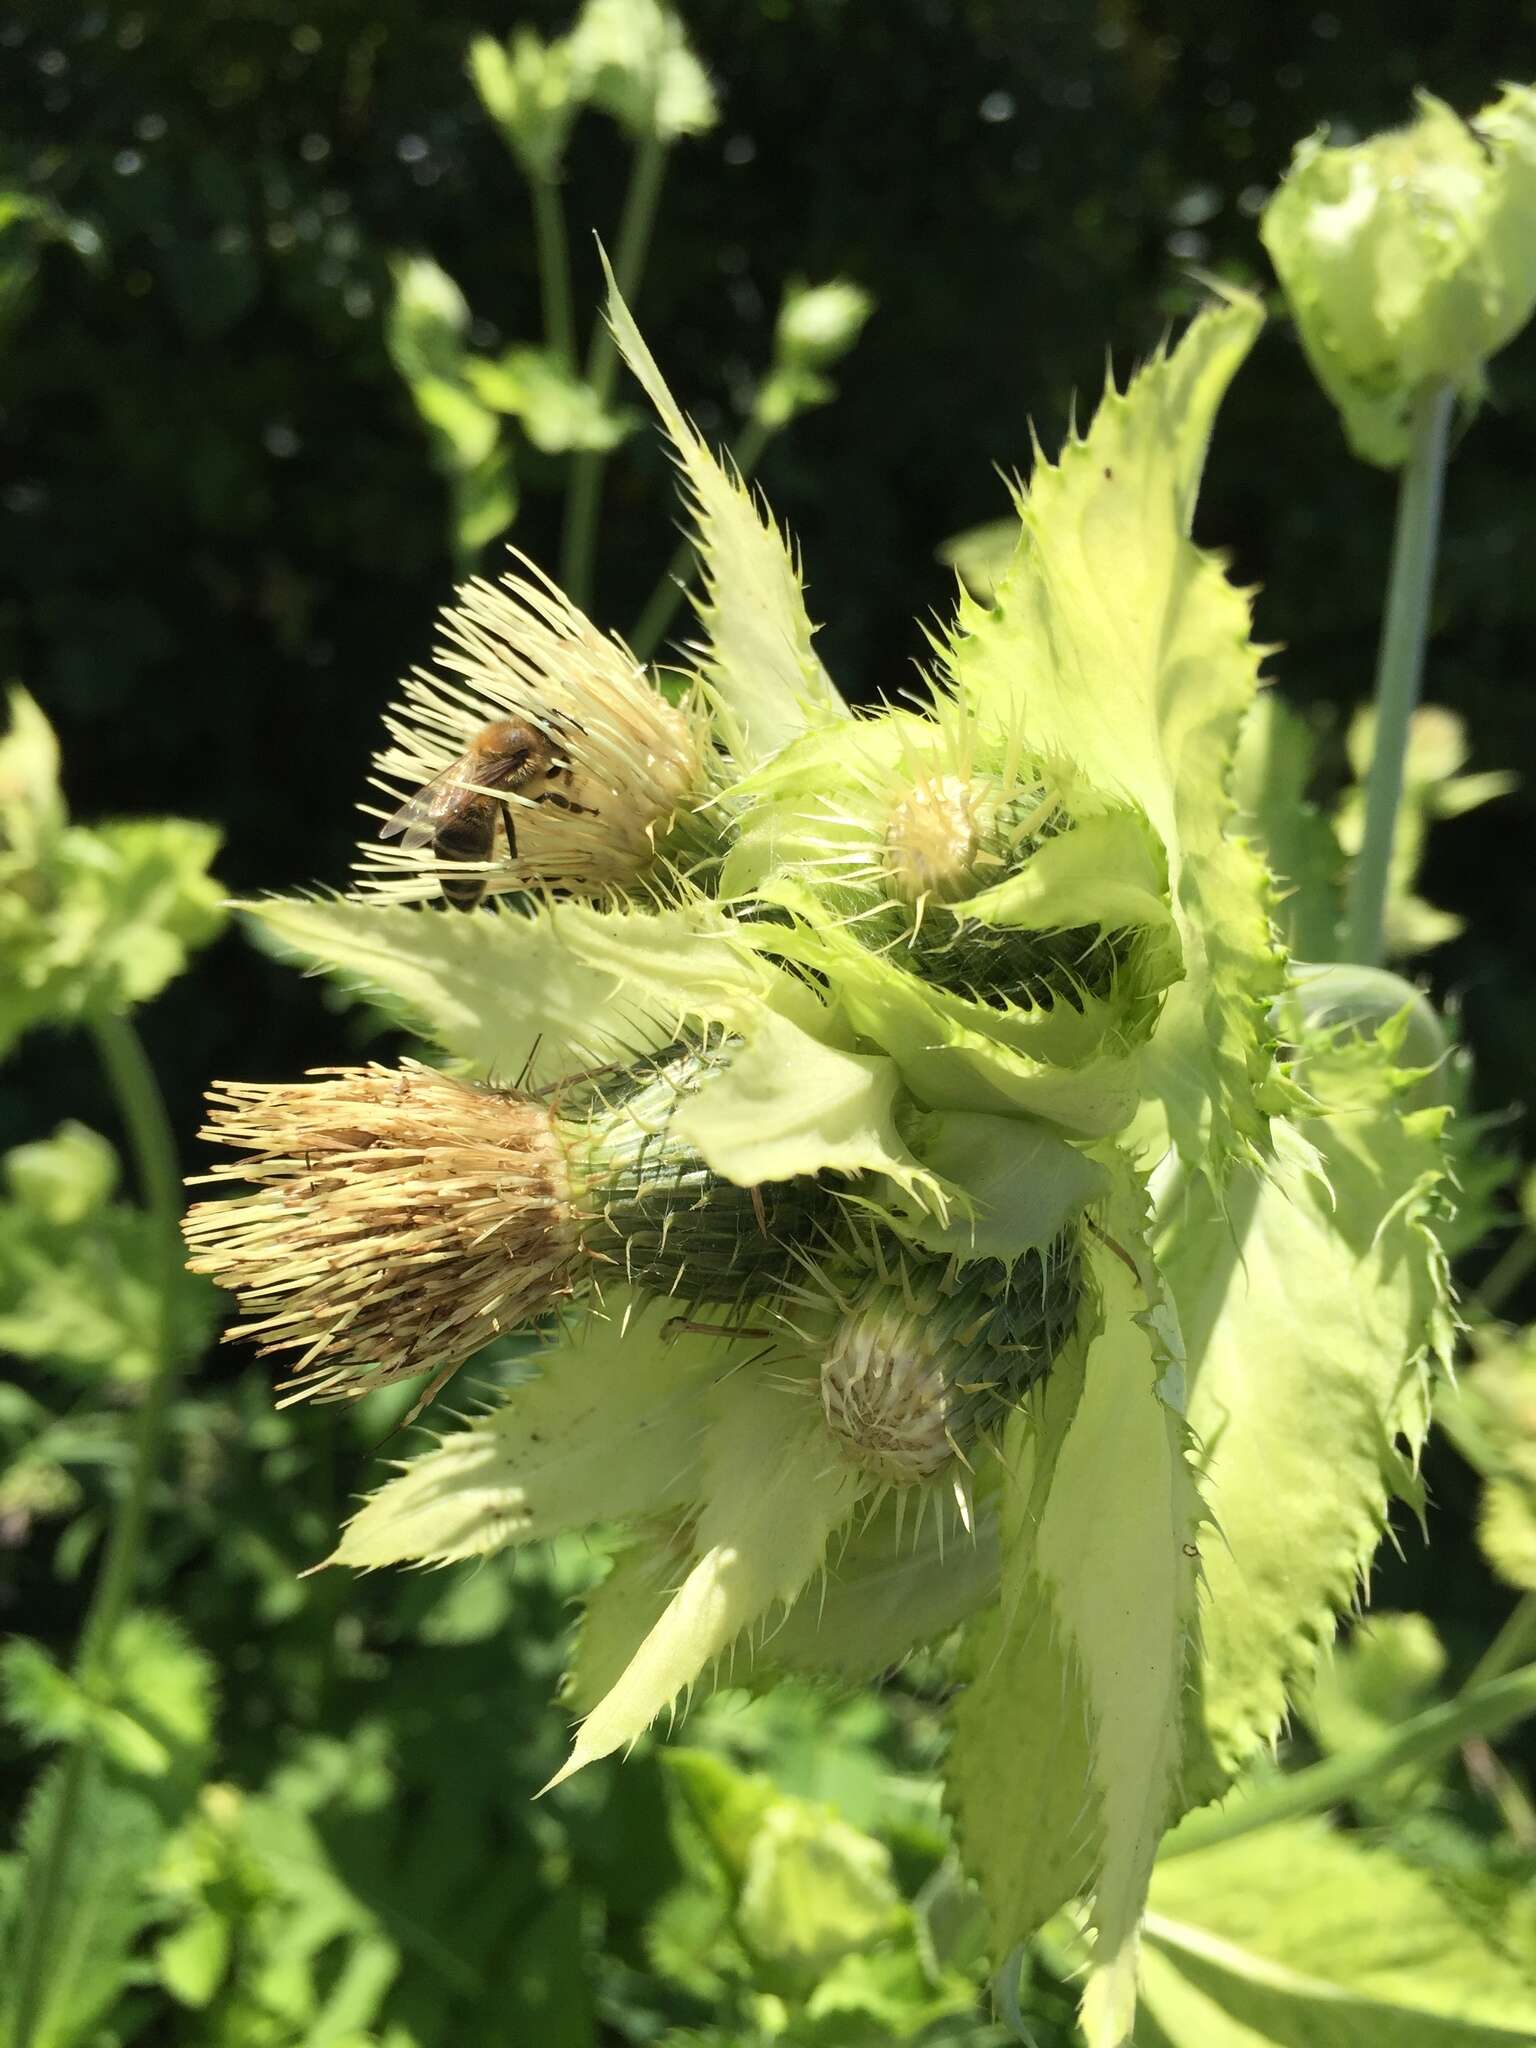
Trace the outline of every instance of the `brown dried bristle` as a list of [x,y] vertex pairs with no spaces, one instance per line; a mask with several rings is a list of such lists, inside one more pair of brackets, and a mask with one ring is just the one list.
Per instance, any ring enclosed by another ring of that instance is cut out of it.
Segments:
[[472,1354],[494,1338],[548,1312],[567,1292],[580,1251],[565,1157],[547,1106],[457,1081],[413,1061],[400,1067],[328,1068],[299,1084],[220,1083],[210,1092],[211,1116],[203,1136],[249,1155],[218,1167],[208,1180],[253,1182],[254,1192],[194,1205],[183,1224],[193,1268],[235,1292],[251,1319],[225,1334],[257,1340],[260,1352],[298,1352],[284,1389],[289,1400],[351,1398],[388,1382],[434,1370],[424,1401]]

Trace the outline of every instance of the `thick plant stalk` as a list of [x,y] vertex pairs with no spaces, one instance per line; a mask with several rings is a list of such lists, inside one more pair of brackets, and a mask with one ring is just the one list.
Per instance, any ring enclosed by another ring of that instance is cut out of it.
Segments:
[[[183,1260],[178,1226],[181,1205],[180,1182],[174,1142],[159,1088],[136,1031],[126,1017],[112,1015],[95,1020],[92,1031],[128,1137],[143,1200],[155,1226],[158,1256],[154,1307],[156,1364],[139,1413],[129,1485],[116,1505],[101,1569],[83,1624],[76,1657],[76,1678],[87,1697],[94,1693],[114,1637],[131,1598],[166,1416],[179,1365],[172,1342],[171,1303]],[[44,1969],[72,1836],[95,1761],[94,1743],[88,1732],[75,1740],[67,1755],[51,1832],[42,1852],[19,1944],[13,2048],[31,2048],[45,1995]]]
[[1376,675],[1374,744],[1367,786],[1364,836],[1348,888],[1344,957],[1365,965],[1380,965],[1384,952],[1384,914],[1411,717],[1418,699],[1438,538],[1444,468],[1454,393],[1447,384],[1430,384],[1421,391],[1415,405],[1410,450],[1401,475],[1389,583]]
[[1275,1778],[1247,1796],[1190,1816],[1167,1838],[1159,1852],[1161,1858],[1182,1856],[1276,1823],[1323,1811],[1406,1766],[1428,1767],[1473,1737],[1491,1738],[1536,1713],[1536,1663],[1515,1670],[1472,1680],[1458,1695],[1400,1724],[1380,1741]]
[[[614,272],[620,295],[628,302],[635,298],[643,272],[665,170],[668,143],[662,136],[648,133],[637,146],[617,238]],[[584,609],[590,604],[597,523],[606,453],[592,449],[573,456],[562,544],[562,583],[574,602]],[[617,348],[607,322],[599,317],[588,354],[586,376],[602,407],[610,402],[617,370]]]
[[566,369],[574,373],[576,362],[576,344],[568,242],[563,204],[558,183],[553,177],[533,176],[530,183],[546,343]]

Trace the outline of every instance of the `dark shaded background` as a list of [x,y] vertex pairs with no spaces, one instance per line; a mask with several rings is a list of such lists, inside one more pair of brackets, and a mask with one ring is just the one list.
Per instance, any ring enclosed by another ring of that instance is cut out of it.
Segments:
[[[424,7],[397,0],[171,0],[129,8],[32,0],[0,25],[0,123],[5,169],[100,231],[99,261],[52,249],[0,360],[0,652],[58,725],[77,814],[170,810],[214,818],[228,834],[221,872],[235,891],[343,882],[367,757],[393,680],[429,650],[432,614],[450,590],[445,493],[381,337],[388,254],[421,247],[459,279],[480,321],[478,345],[531,336],[539,325],[525,192],[462,72],[474,31],[564,24],[564,6]],[[763,483],[802,542],[829,668],[860,699],[909,681],[924,617],[948,606],[938,540],[1003,508],[992,465],[1022,462],[1032,418],[1048,446],[1101,381],[1107,347],[1123,368],[1194,302],[1187,266],[1266,279],[1253,218],[1295,140],[1323,119],[1360,133],[1402,117],[1416,81],[1470,112],[1505,78],[1536,74],[1536,5],[1279,7],[981,0],[687,0],[685,11],[724,100],[721,128],[676,151],[639,315],[680,397],[709,430],[733,431],[786,277],[850,274],[879,300],[834,407],[803,419],[763,462]],[[1336,715],[1368,690],[1392,502],[1391,480],[1354,465],[1283,321],[1276,319],[1231,398],[1214,451],[1200,528],[1261,591],[1258,622],[1292,698]],[[1468,717],[1479,766],[1528,768],[1536,541],[1536,333],[1495,364],[1495,395],[1453,465],[1429,692]],[[1533,802],[1528,792],[1437,831],[1426,892],[1473,923],[1429,964],[1437,991],[1460,1000],[1486,1106],[1518,1102],[1529,1090]],[[278,1077],[355,1050],[359,1023],[231,934],[146,1017],[147,1038],[184,1134],[210,1074]],[[666,460],[649,434],[610,465],[598,617],[626,630],[673,545]],[[111,1124],[74,1046],[37,1037],[5,1075],[0,1142],[41,1133],[67,1112]],[[596,293],[588,228],[612,237],[627,154],[606,122],[578,128],[567,193],[583,305]],[[518,544],[553,563],[559,503],[527,465]],[[1447,1454],[1431,1472],[1444,1520],[1462,1528],[1471,1486]],[[1436,1609],[1418,1551],[1399,1598]]]

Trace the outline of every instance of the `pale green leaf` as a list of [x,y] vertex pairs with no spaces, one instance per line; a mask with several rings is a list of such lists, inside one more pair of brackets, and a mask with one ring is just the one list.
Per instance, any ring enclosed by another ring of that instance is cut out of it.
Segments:
[[1112,1023],[1109,1005],[1087,995],[1079,1008],[1065,1002],[1030,1011],[995,1009],[928,982],[867,947],[800,883],[787,880],[766,883],[760,896],[797,912],[797,925],[757,924],[744,928],[753,945],[784,960],[801,962],[834,986],[841,1009],[856,1030],[888,1051],[917,1101],[933,1108],[987,1113],[1020,1111],[1078,1137],[1098,1138],[1122,1128],[1136,1108],[1139,1069],[1133,1055],[1101,1050]]
[[7,690],[8,729],[0,738],[0,845],[6,854],[35,862],[42,844],[64,826],[66,814],[59,784],[59,749],[51,725],[28,692],[17,684]]
[[[158,1224],[142,1211],[111,1199],[117,1176],[117,1158],[104,1139],[80,1124],[64,1124],[50,1137],[16,1148],[0,1158],[0,1349],[58,1372],[140,1385],[158,1369],[163,1353],[164,1242]],[[178,1269],[171,1295],[172,1341],[178,1356],[195,1356],[205,1343],[218,1314],[218,1293],[208,1282]]]
[[470,320],[469,308],[456,282],[428,256],[398,256],[390,263],[394,294],[385,331],[386,342],[397,371],[412,386],[431,379],[459,382]]
[[483,105],[530,176],[548,182],[558,177],[570,129],[580,109],[584,91],[572,65],[568,44],[562,39],[547,43],[532,29],[519,27],[504,44],[485,34],[472,39],[468,53],[468,70]]
[[1160,1864],[1153,1878],[1144,1957],[1144,1992],[1150,2013],[1177,2048],[1496,2048],[1531,2039],[1536,2027],[1536,1981],[1469,1914],[1458,1909],[1454,1893],[1431,1874],[1315,1821],[1299,1820]]
[[864,1683],[899,1663],[916,1647],[945,1637],[997,1593],[1000,1554],[997,1514],[977,1507],[967,1530],[953,1501],[939,1497],[919,1516],[915,1506],[896,1494],[830,1553],[824,1578],[804,1591],[765,1640],[758,1662],[772,1670],[823,1673],[848,1683]]
[[907,1913],[893,1879],[889,1850],[880,1841],[849,1826],[831,1808],[800,1799],[778,1798],[768,1806],[750,1842],[736,1910],[738,1932],[754,1954],[784,1968],[809,1985],[847,1954],[887,1939],[907,1927]]
[[937,556],[940,561],[954,568],[969,594],[980,604],[990,606],[1019,545],[1020,531],[1017,520],[1011,518],[987,522],[954,535],[939,545]]
[[1188,538],[1198,479],[1216,408],[1262,323],[1258,302],[1244,296],[1198,317],[1175,350],[1152,361],[1123,392],[1108,390],[1086,435],[1068,441],[1057,464],[1038,461],[1028,491],[1017,494],[1021,540],[988,608],[964,598],[944,662],[979,719],[1020,734],[1032,748],[1074,764],[1092,785],[1141,805],[1164,843],[1185,967],[1147,1050],[1146,1082],[1163,1100],[1171,1139],[1188,1163],[1219,1178],[1234,1158],[1260,1156],[1267,1146],[1267,1109],[1276,1098],[1267,1014],[1282,985],[1282,960],[1271,937],[1267,878],[1258,857],[1233,833],[1228,781],[1240,725],[1255,696],[1258,654],[1248,638],[1249,601]]
[[1011,1265],[1026,1249],[1048,1247],[1075,1216],[1109,1192],[1108,1174],[1088,1153],[1024,1119],[959,1112],[933,1112],[908,1122],[909,1141],[922,1166],[961,1198],[960,1212],[941,1222],[895,1191],[889,1204],[904,1236],[935,1251],[967,1257],[997,1259]]
[[1231,788],[1236,807],[1235,828],[1253,839],[1262,851],[1275,881],[1275,917],[1291,955],[1310,961],[1328,961],[1337,957],[1343,902],[1344,854],[1329,820],[1311,800],[1315,747],[1312,731],[1303,718],[1272,690],[1259,693],[1244,721],[1236,750]]
[[520,419],[531,443],[545,453],[558,454],[577,449],[607,450],[617,445],[632,429],[636,416],[607,410],[594,388],[563,363],[552,350],[527,347],[513,348],[497,359],[471,357],[465,366],[469,385],[483,404]]
[[[208,826],[178,818],[133,820],[89,828],[52,823],[52,800],[44,797],[41,811],[28,802],[0,808],[0,1054],[34,1023],[74,1023],[105,1012],[118,1012],[152,997],[185,966],[189,951],[212,940],[223,924],[222,894],[207,870],[220,844],[218,832]],[[30,739],[32,768],[41,772],[42,756]],[[17,774],[31,772],[13,755]]]
[[549,1086],[577,1071],[631,1058],[671,1040],[686,1021],[709,1021],[741,1029],[756,1018],[769,973],[733,942],[728,922],[709,905],[693,905],[658,911],[598,911],[571,902],[548,907],[529,917],[486,909],[469,915],[431,916],[405,906],[276,899],[241,906],[281,947],[379,1001],[500,1085]]
[[647,393],[676,449],[698,537],[704,594],[695,601],[707,638],[702,669],[724,740],[738,762],[745,766],[771,753],[805,727],[844,715],[846,708],[812,648],[813,629],[804,608],[798,567],[784,536],[737,476],[718,463],[682,415],[609,272],[608,318],[627,362]]
[[561,1699],[577,1714],[587,1714],[614,1687],[665,1611],[692,1563],[691,1531],[688,1525],[672,1522],[638,1527],[600,1585],[583,1596],[581,1616]]
[[692,1568],[618,1681],[581,1724],[569,1759],[553,1783],[634,1740],[745,1633],[796,1596],[822,1564],[829,1535],[851,1514],[862,1479],[834,1457],[818,1405],[807,1388],[788,1389],[778,1378],[743,1369],[718,1383],[709,1397]]
[[509,1391],[499,1406],[412,1459],[351,1519],[328,1563],[368,1568],[409,1561],[442,1564],[544,1539],[565,1530],[646,1513],[692,1497],[697,1481],[702,1383],[747,1355],[740,1345],[677,1330],[678,1308],[670,1301],[631,1302],[617,1289],[609,1291],[604,1313],[589,1315],[536,1356],[537,1376]]
[[998,1954],[1030,1932],[1073,1890],[1091,1887],[1097,1939],[1082,2017],[1090,2048],[1126,2041],[1133,2021],[1136,1929],[1158,1840],[1175,1802],[1182,1739],[1183,1691],[1195,1616],[1195,1560],[1200,1507],[1185,1460],[1183,1425],[1168,1404],[1181,1380],[1176,1338],[1143,1242],[1144,1197],[1124,1171],[1088,1253],[1098,1302],[1076,1402],[1049,1380],[1036,1442],[1014,1443],[1015,1468],[1003,1510],[1004,1559],[1000,1618],[979,1632],[975,1678],[957,1718],[953,1787],[963,1851],[992,1911]]
[[842,1174],[881,1173],[934,1208],[943,1209],[941,1192],[910,1151],[897,1129],[900,1078],[894,1063],[883,1056],[855,1053],[822,1043],[789,1017],[766,1009],[753,1022],[746,1042],[720,1071],[680,1105],[672,1121],[676,1137],[693,1145],[716,1172],[743,1186],[826,1170]]
[[504,445],[495,445],[469,468],[455,468],[449,483],[452,511],[456,561],[461,569],[471,568],[484,547],[514,522],[520,500],[510,453]]
[[1331,1114],[1277,1127],[1277,1159],[1269,1177],[1246,1174],[1234,1185],[1224,1222],[1208,1189],[1190,1186],[1166,1223],[1160,1262],[1177,1303],[1191,1366],[1190,1423],[1202,1447],[1203,1488],[1222,1539],[1207,1546],[1196,1786],[1207,1797],[1280,1729],[1290,1687],[1310,1674],[1365,1574],[1395,1492],[1417,1499],[1415,1460],[1427,1426],[1430,1366],[1448,1356],[1452,1336],[1444,1259],[1431,1227],[1441,1197],[1443,1110],[1405,1108],[1420,1077],[1393,1067],[1409,1021],[1406,1016],[1376,1039],[1342,1035],[1307,1044],[1306,1083]]

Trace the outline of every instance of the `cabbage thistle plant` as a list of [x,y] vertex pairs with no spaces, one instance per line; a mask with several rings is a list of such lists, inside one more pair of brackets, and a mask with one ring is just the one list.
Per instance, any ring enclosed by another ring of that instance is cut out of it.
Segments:
[[[1229,794],[1236,747],[1260,686],[1247,597],[1189,534],[1215,413],[1262,322],[1249,296],[1212,305],[1014,490],[1017,544],[988,604],[966,597],[936,645],[928,704],[853,714],[819,660],[793,551],[765,509],[691,431],[616,292],[613,331],[674,444],[701,556],[700,641],[667,687],[542,582],[470,583],[445,619],[440,670],[408,684],[377,764],[381,787],[416,823],[384,857],[370,835],[357,897],[247,906],[289,953],[386,1003],[435,1047],[434,1060],[218,1090],[208,1136],[235,1149],[186,1225],[195,1265],[238,1293],[260,1340],[285,1354],[287,1397],[345,1398],[406,1376],[432,1394],[492,1340],[523,1333],[526,1376],[435,1437],[344,1528],[332,1565],[441,1564],[595,1525],[623,1531],[608,1575],[588,1596],[565,1696],[579,1726],[560,1779],[629,1745],[703,1689],[794,1672],[858,1683],[926,1644],[949,1644],[960,1677],[947,1775],[958,1845],[988,1907],[997,1962],[1071,1900],[1084,1901],[1094,1941],[1082,2016],[1090,2044],[1130,2038],[1138,1927],[1160,1835],[1269,1745],[1360,1587],[1395,1494],[1414,1502],[1433,1374],[1453,1336],[1437,1224],[1447,1192],[1436,1081],[1411,1040],[1410,990],[1378,973],[1365,1003],[1338,1001],[1337,970],[1296,974],[1277,934],[1275,885]],[[529,730],[513,766],[478,743],[499,721]],[[488,834],[471,857],[441,824],[471,806]]]

